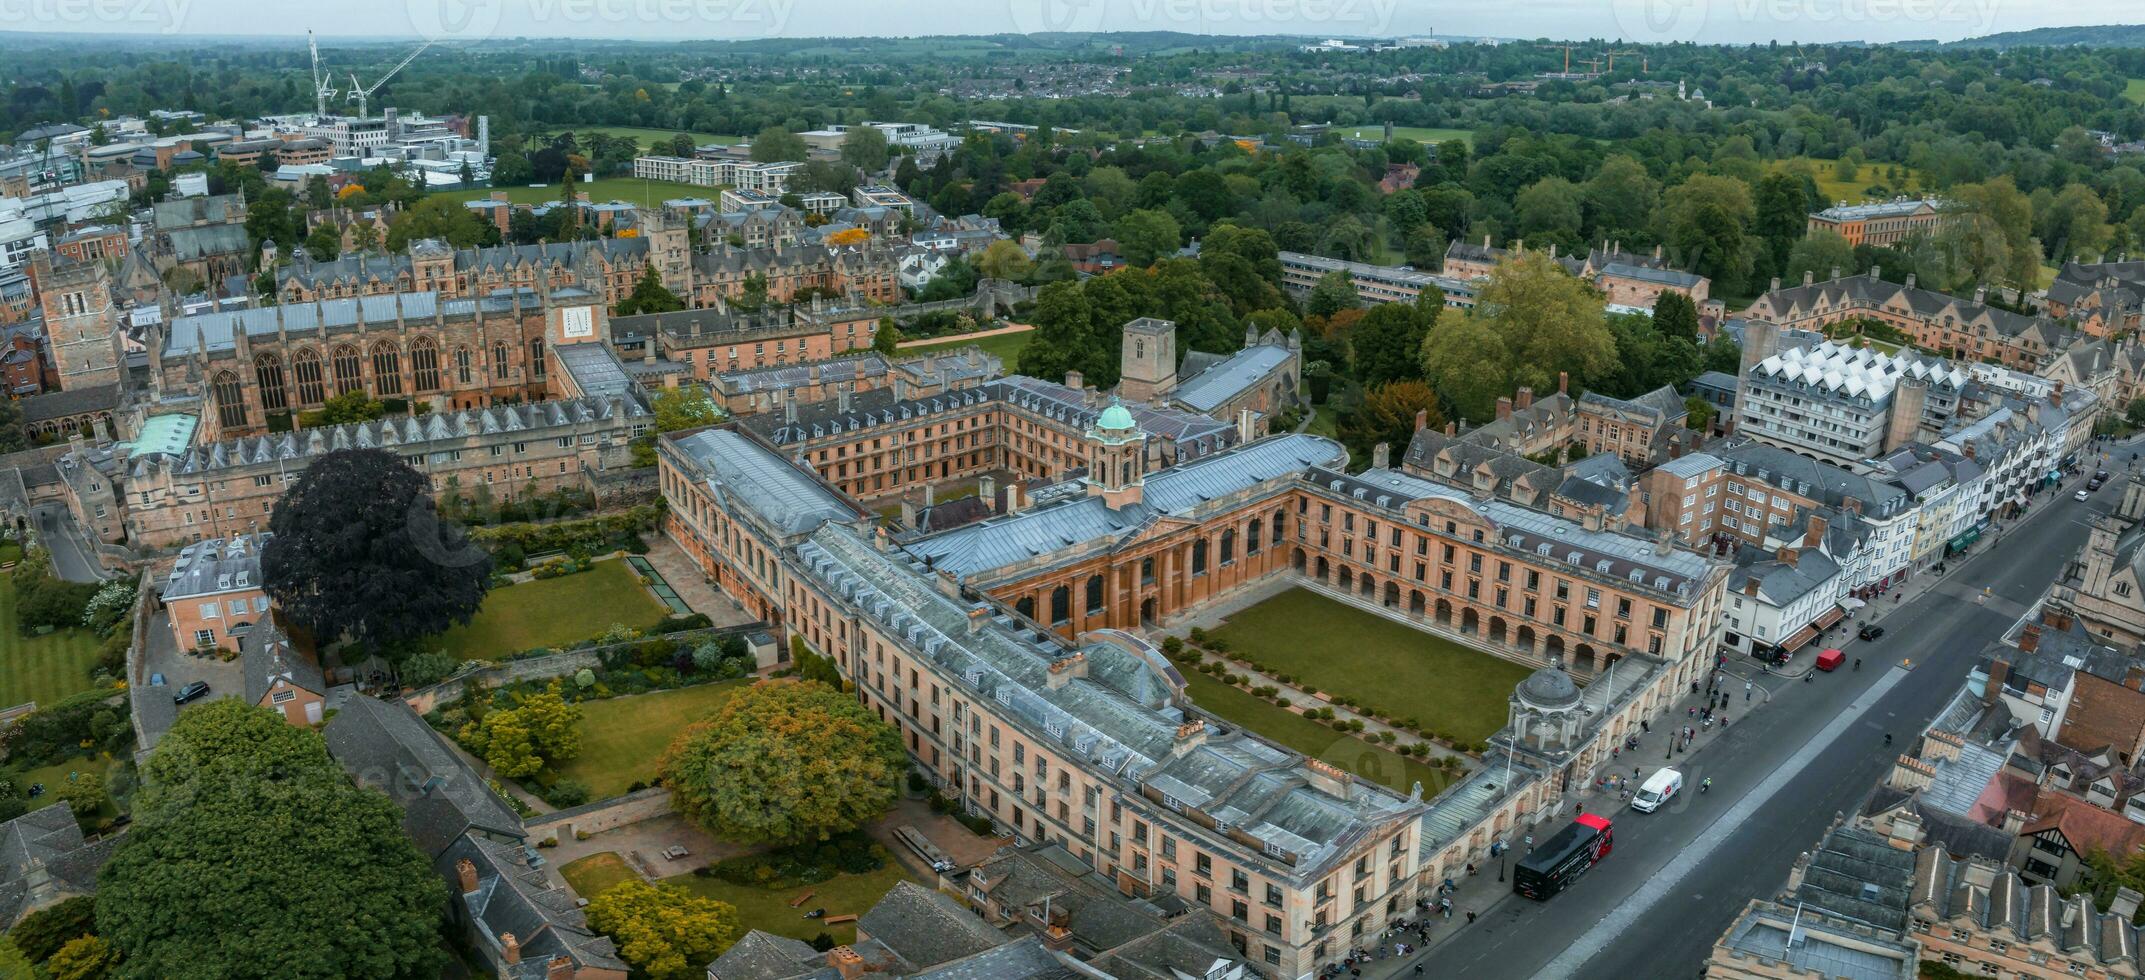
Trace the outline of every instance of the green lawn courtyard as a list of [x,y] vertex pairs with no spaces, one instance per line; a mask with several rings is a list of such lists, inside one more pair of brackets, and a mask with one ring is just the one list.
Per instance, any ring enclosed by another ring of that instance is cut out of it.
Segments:
[[[742,930],[760,929],[777,935],[808,942],[824,931],[839,945],[851,943],[855,938],[854,924],[827,925],[823,921],[804,919],[804,913],[823,907],[829,916],[865,913],[906,876],[897,861],[890,858],[880,870],[860,875],[842,875],[815,885],[773,889],[737,885],[717,878],[684,874],[665,880],[682,886],[697,895],[729,903],[737,909]],[[809,890],[814,896],[799,907],[792,908],[789,903]]]
[[582,749],[578,756],[559,765],[560,776],[579,780],[590,786],[592,801],[622,795],[633,782],[653,782],[659,757],[682,729],[712,714],[750,680],[736,680],[637,695],[582,702]]
[[639,877],[618,853],[607,851],[592,854],[561,866],[558,871],[581,899],[591,899],[613,885]]
[[982,349],[985,353],[999,357],[1004,365],[1005,372],[1009,374],[1017,372],[1020,353],[1028,344],[1034,336],[1032,329],[971,340],[958,340],[940,343],[932,343],[900,348],[898,356],[904,357],[927,353],[944,353],[972,346]]
[[1319,691],[1349,696],[1382,714],[1418,722],[1465,742],[1480,742],[1505,725],[1508,699],[1516,685],[1529,676],[1529,669],[1302,589],[1293,589],[1229,616],[1222,627],[1208,632],[1268,671],[1290,674]]
[[99,640],[88,631],[70,628],[39,637],[22,637],[16,628],[15,593],[12,585],[0,576],[0,709],[33,701],[46,706],[92,687],[90,671],[95,663]]
[[645,630],[665,617],[667,609],[652,596],[624,560],[597,561],[590,570],[571,575],[504,586],[489,593],[472,622],[443,632],[434,642],[459,659],[497,660],[515,652],[540,647],[561,647],[602,635],[612,623]]
[[1197,671],[1186,671],[1187,687],[1195,706],[1289,748],[1405,794],[1416,782],[1422,783],[1426,800],[1441,790],[1457,776],[1340,732]]

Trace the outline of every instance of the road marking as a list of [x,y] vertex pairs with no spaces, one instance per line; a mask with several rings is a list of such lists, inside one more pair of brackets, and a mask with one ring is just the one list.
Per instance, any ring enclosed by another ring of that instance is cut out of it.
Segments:
[[1674,892],[1675,886],[1757,813],[1781,788],[1850,728],[1910,672],[1896,666],[1806,743],[1798,751],[1725,812],[1649,879],[1542,969],[1541,977],[1569,977],[1613,941],[1625,935],[1649,909]]

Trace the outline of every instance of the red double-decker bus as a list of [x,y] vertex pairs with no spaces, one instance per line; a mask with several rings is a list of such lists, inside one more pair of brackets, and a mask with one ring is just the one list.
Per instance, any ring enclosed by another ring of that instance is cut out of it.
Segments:
[[1521,859],[1514,871],[1514,891],[1519,895],[1537,900],[1546,900],[1568,887],[1596,863],[1610,853],[1613,843],[1612,823],[1605,817],[1593,814],[1583,814]]

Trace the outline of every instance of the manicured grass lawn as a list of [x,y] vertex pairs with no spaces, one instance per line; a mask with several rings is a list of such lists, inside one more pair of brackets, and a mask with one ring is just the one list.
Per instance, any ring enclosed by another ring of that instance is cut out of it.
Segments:
[[[826,925],[820,920],[805,920],[804,913],[823,907],[829,916],[864,913],[905,877],[896,860],[889,859],[883,868],[865,875],[844,875],[816,885],[773,890],[737,885],[715,878],[703,878],[688,874],[666,879],[698,895],[726,902],[737,908],[741,930],[757,929],[807,942],[822,932],[830,934],[838,945],[855,941],[854,924]],[[808,890],[815,895],[799,908],[791,908],[789,903]]]
[[[1837,158],[1800,157],[1773,163],[1772,168],[1809,173],[1816,184],[1820,195],[1827,202],[1847,201],[1851,204],[1865,201],[1867,187],[1880,184],[1892,187],[1896,193],[1913,193],[1921,187],[1920,176],[1913,168],[1888,162],[1867,162],[1862,165],[1855,180],[1843,182],[1836,177]],[[1886,178],[1886,174],[1895,168],[1900,175],[1896,183]]]
[[443,633],[433,642],[460,659],[498,660],[514,652],[544,646],[559,647],[602,635],[613,623],[643,630],[664,618],[666,610],[640,583],[624,560],[599,561],[589,571],[557,578],[526,582],[492,590],[471,622]]
[[622,794],[634,782],[653,782],[659,757],[682,728],[706,718],[750,681],[737,680],[630,696],[583,702],[582,753],[560,766],[560,774],[589,784],[592,801]]
[[598,852],[561,866],[559,872],[582,899],[592,899],[606,889],[621,882],[638,879],[639,875],[616,852]]
[[[27,771],[13,778],[15,794],[24,800],[28,809],[33,810],[58,803],[58,790],[67,783],[69,773],[79,773],[79,779],[103,782],[112,764],[111,760],[93,756],[69,759],[57,764]],[[46,787],[46,793],[34,800],[27,795],[30,787],[41,783]],[[116,816],[116,810],[107,803],[106,816]]]
[[2128,79],[2122,97],[2133,104],[2145,104],[2145,79],[2132,78]]
[[1229,617],[1223,627],[1210,633],[1270,670],[1288,673],[1318,690],[1351,696],[1382,714],[1414,720],[1464,741],[1481,741],[1506,724],[1507,700],[1515,686],[1530,674],[1526,668],[1354,608],[1303,589],[1293,589]]
[[1184,671],[1189,692],[1195,705],[1272,741],[1405,794],[1420,780],[1428,800],[1455,777],[1418,761],[1339,732],[1197,671]]
[[22,637],[16,628],[15,593],[12,584],[0,576],[0,709],[32,701],[48,706],[92,686],[89,671],[94,664],[99,641],[92,633],[79,629],[68,629],[37,637]]
[[[629,137],[635,139],[644,152],[658,145],[663,146],[662,153],[668,153],[668,142],[681,131],[641,127],[550,124],[538,124],[535,130],[544,135],[555,135],[568,132],[574,133],[578,138],[599,133],[609,137]],[[746,137],[686,131],[687,135],[698,145],[719,144],[727,145],[743,141]]]
[[913,347],[899,348],[899,356],[912,356],[925,353],[941,353],[973,346],[980,348],[987,354],[994,355],[1002,360],[1005,372],[1009,374],[1017,372],[1019,355],[1034,336],[1034,331],[1030,330],[970,340],[923,344]]
[[[615,177],[575,184],[576,191],[587,194],[592,202],[601,203],[617,200],[637,204],[646,203],[657,206],[666,199],[697,198],[714,201],[720,192],[719,188],[668,181]],[[561,200],[561,189],[556,183],[536,186],[519,185],[510,187],[476,188],[439,192],[438,196],[457,201],[488,200],[494,191],[504,191],[512,203],[532,205]]]

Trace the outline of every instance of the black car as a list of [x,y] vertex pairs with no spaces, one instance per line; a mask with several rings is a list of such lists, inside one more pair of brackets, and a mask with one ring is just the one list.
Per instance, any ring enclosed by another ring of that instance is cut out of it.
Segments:
[[210,685],[205,681],[198,680],[188,684],[175,694],[174,698],[175,704],[183,705],[207,695],[210,691]]
[[1883,627],[1873,624],[1868,624],[1861,626],[1857,633],[1858,639],[1865,641],[1871,641],[1880,638],[1885,632]]

